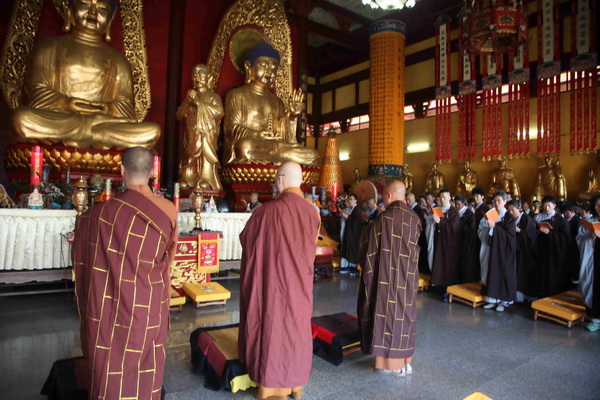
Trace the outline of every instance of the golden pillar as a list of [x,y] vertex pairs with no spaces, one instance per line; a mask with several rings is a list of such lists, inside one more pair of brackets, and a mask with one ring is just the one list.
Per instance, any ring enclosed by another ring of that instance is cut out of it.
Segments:
[[370,120],[369,143],[369,177],[381,180],[385,180],[389,178],[402,178],[402,172],[404,145],[404,90],[405,46],[405,35],[406,27],[403,22],[396,20],[381,20],[373,23],[370,30],[370,108],[369,112]]
[[336,184],[338,189],[338,193],[343,192],[343,183],[342,172],[339,155],[339,150],[337,140],[337,135],[334,130],[327,134],[327,139],[319,180],[319,187],[326,187],[328,192],[331,192],[333,184]]

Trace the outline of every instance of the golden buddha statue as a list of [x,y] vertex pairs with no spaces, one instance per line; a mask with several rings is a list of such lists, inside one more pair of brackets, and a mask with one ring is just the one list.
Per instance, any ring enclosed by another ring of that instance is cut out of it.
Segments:
[[207,65],[199,64],[192,69],[192,75],[194,88],[189,90],[185,98],[176,113],[178,120],[186,120],[186,133],[184,141],[184,155],[180,165],[179,180],[182,187],[194,187],[198,186],[210,190],[222,190],[220,179],[217,174],[217,168],[219,164],[217,153],[217,141],[220,129],[220,122],[224,114],[221,99],[212,89],[213,78],[210,76]]
[[588,182],[588,186],[586,191],[579,194],[579,199],[589,201],[593,195],[600,192],[600,151],[598,151],[597,156],[596,163],[592,166],[590,168],[587,175]]
[[298,143],[296,139],[296,127],[298,115],[302,112],[304,95],[301,90],[293,91],[286,105],[270,90],[275,81],[280,59],[279,53],[267,43],[260,43],[249,51],[244,64],[246,79],[244,86],[230,90],[227,95],[224,128],[225,139],[224,164],[267,163],[281,163],[287,161],[295,161],[302,165],[318,167],[320,163],[320,155],[315,149],[307,148]]
[[414,181],[413,175],[409,170],[409,165],[404,163],[402,175],[403,173],[403,182],[405,183],[406,191],[411,193],[415,193],[413,191],[413,179]]
[[520,187],[516,179],[513,168],[507,165],[506,158],[502,156],[498,161],[498,168],[492,171],[492,181],[490,190],[488,196],[492,198],[494,192],[499,190],[511,193],[513,199],[520,200]]
[[473,189],[478,186],[478,173],[471,168],[470,160],[469,162],[468,160],[464,162],[464,167],[462,171],[460,171],[457,177],[457,181],[456,194],[462,195],[466,198],[469,198]]
[[110,41],[109,33],[117,2],[106,0],[73,0],[62,2],[65,9],[65,35],[41,39],[34,45],[29,61],[24,89],[28,99],[28,105],[16,108],[13,114],[13,122],[19,140],[52,144],[61,142],[67,146],[85,148],[109,149],[113,147],[122,148],[140,145],[148,147],[154,146],[160,137],[160,128],[156,123],[138,122],[136,117],[131,67],[126,57],[105,44],[103,37]]
[[567,194],[566,181],[562,171],[558,157],[555,155],[548,155],[545,159],[545,164],[539,167],[536,179],[536,183],[533,200],[538,200],[541,202],[543,197],[547,195],[554,196],[557,202],[564,201],[567,199]]
[[445,187],[445,181],[444,177],[438,170],[438,164],[439,163],[435,162],[431,164],[431,169],[430,173],[426,176],[426,186],[425,191],[430,192],[434,194],[438,194],[439,190]]

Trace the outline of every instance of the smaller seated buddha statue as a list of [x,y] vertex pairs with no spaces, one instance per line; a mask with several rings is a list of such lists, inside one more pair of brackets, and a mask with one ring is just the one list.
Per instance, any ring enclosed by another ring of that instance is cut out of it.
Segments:
[[582,200],[589,201],[593,195],[600,192],[600,151],[598,151],[597,156],[596,163],[591,166],[587,174],[587,190],[584,192],[579,194],[579,199]]
[[500,190],[502,191],[511,193],[513,199],[518,200],[521,198],[520,187],[516,179],[513,168],[507,165],[506,158],[502,156],[498,161],[498,168],[492,171],[491,184],[490,190],[488,194],[488,198],[493,198],[493,193]]
[[159,139],[161,129],[157,124],[138,121],[136,116],[132,74],[130,65],[125,56],[108,46],[103,38],[110,40],[109,31],[116,7],[116,0],[73,0],[64,2],[66,35],[44,38],[35,43],[29,58],[24,88],[28,104],[15,109],[12,118],[18,141],[39,142],[49,145],[59,143],[72,147],[105,149],[138,146],[153,147]]
[[426,178],[426,186],[425,191],[437,194],[439,190],[445,187],[445,178],[438,169],[438,164],[439,163],[435,162],[431,164],[431,170]]
[[317,150],[305,147],[296,141],[296,127],[298,116],[302,112],[304,96],[301,90],[293,91],[286,104],[270,90],[274,84],[280,61],[280,54],[268,43],[260,43],[249,51],[244,64],[246,77],[244,86],[232,89],[228,93],[226,97],[224,132],[225,137],[224,164],[267,163],[281,163],[287,161],[294,161],[302,165],[316,167],[320,166],[320,156]]
[[547,195],[554,196],[558,202],[565,201],[567,198],[567,192],[566,181],[557,155],[547,155],[545,158],[545,164],[539,167],[536,179],[536,185],[534,191],[534,200],[542,201],[543,197]]
[[470,160],[469,162],[468,160],[464,162],[464,167],[462,171],[460,171],[457,177],[457,184],[456,193],[463,196],[468,199],[471,195],[473,189],[478,186],[478,173],[471,168]]
[[27,208],[32,209],[42,209],[44,205],[44,201],[42,196],[39,192],[38,187],[36,186],[28,197]]

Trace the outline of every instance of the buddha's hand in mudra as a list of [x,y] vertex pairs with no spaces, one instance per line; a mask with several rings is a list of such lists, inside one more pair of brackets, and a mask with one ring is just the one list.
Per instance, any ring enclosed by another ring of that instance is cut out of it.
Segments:
[[304,106],[304,92],[300,89],[296,89],[291,94],[288,102],[288,106],[289,112],[291,116],[296,116],[302,113]]
[[96,114],[94,113],[108,114],[109,110],[109,105],[105,103],[89,101],[84,99],[73,97],[65,97],[62,101],[62,107],[64,111],[73,112],[81,114]]
[[265,140],[281,140],[281,137],[276,133],[278,132],[270,131],[260,131],[262,132],[257,132],[259,133],[258,137]]

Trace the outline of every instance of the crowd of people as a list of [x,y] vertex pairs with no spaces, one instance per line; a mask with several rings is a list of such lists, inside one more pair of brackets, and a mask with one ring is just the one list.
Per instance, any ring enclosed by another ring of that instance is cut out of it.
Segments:
[[[584,221],[597,223],[600,210],[600,195],[592,198],[590,204],[581,206],[569,201],[559,202],[552,196],[545,196],[539,201],[530,202],[513,199],[511,193],[498,190],[486,202],[486,193],[481,187],[475,187],[468,198],[459,194],[453,196],[445,187],[435,194],[430,192],[418,196],[407,192],[406,203],[419,218],[423,228],[418,241],[420,248],[418,263],[420,273],[431,275],[431,282],[435,289],[441,292],[443,301],[448,302],[447,286],[481,281],[483,294],[487,303],[484,308],[502,312],[515,302],[526,303],[579,287],[584,296],[590,322],[585,325],[589,331],[600,330],[600,301],[593,295],[595,238],[600,237],[600,233]],[[354,202],[342,214],[342,253],[341,273],[355,273],[353,252],[364,228],[370,224],[385,208],[383,204],[377,205],[374,198],[362,203],[362,216]]]

